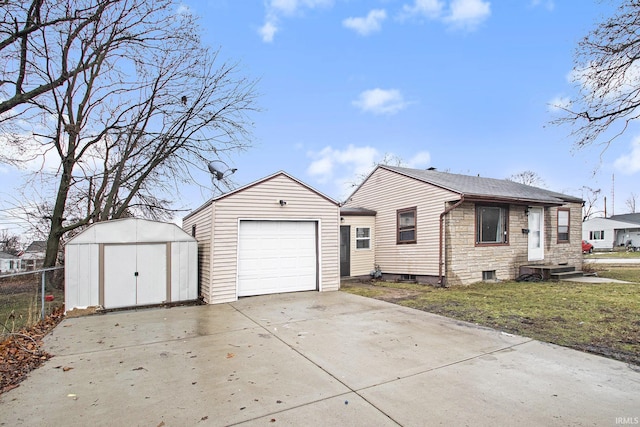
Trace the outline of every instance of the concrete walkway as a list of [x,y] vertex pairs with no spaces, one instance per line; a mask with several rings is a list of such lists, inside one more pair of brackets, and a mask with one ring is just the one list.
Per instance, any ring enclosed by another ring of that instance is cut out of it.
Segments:
[[76,426],[99,425],[181,426],[200,425],[380,426],[475,425],[613,426],[640,417],[640,371],[626,364],[371,299],[339,292],[323,293],[310,292],[246,298],[231,304],[122,312],[64,320],[46,340],[47,351],[57,355],[35,371],[21,386],[0,396],[0,425]]

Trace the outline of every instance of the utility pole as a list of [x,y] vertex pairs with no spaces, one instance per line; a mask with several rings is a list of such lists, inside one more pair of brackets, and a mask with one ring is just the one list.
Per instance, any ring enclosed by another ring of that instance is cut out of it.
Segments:
[[612,188],[611,192],[612,196],[612,206],[611,211],[612,217],[615,213],[615,174],[612,174]]

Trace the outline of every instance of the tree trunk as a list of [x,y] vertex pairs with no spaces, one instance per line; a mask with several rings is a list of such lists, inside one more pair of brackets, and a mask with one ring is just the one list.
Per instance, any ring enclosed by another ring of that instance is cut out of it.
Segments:
[[56,265],[58,253],[60,245],[60,241],[65,231],[63,226],[64,216],[64,212],[69,191],[72,176],[71,174],[74,162],[73,154],[66,156],[62,163],[63,171],[60,180],[55,203],[51,216],[51,226],[47,241],[44,264],[45,269]]

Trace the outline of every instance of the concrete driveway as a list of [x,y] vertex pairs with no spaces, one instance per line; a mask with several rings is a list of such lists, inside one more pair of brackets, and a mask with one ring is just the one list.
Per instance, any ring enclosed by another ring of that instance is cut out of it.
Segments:
[[310,292],[246,298],[231,304],[122,312],[64,320],[46,340],[47,350],[56,355],[17,388],[0,396],[0,425],[117,425],[166,426],[206,425],[328,425],[353,426],[491,425],[600,426],[638,423],[640,412],[640,371],[626,364],[371,299],[339,292],[323,293]]

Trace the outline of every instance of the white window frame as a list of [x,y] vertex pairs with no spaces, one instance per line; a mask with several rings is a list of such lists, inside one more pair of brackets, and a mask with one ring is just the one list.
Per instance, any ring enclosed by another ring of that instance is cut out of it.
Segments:
[[[356,234],[355,232],[356,240],[356,244],[355,246],[356,250],[370,250],[371,248],[371,227],[356,227]],[[359,235],[358,231],[360,230],[368,230],[367,236],[365,237],[358,237]],[[365,247],[358,247],[358,242],[366,242],[367,246]]]

